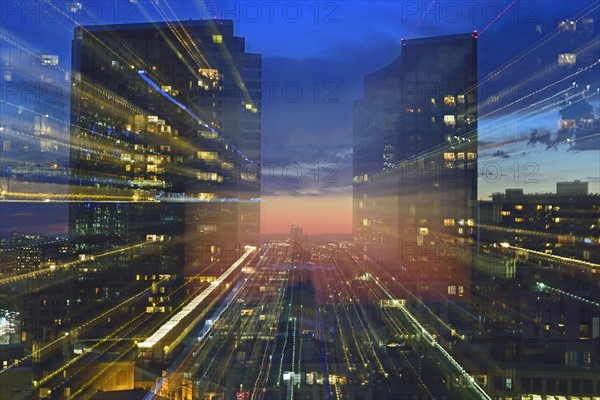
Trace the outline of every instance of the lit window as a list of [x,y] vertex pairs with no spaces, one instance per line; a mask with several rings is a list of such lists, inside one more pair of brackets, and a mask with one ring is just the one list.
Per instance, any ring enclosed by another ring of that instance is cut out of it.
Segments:
[[477,158],[476,153],[472,152],[468,152],[470,153],[467,153],[467,159],[470,160],[475,160]]
[[368,174],[364,174],[363,179],[366,183],[369,179],[369,178]]
[[566,20],[560,22],[558,27],[560,31],[576,31],[576,22],[568,20]]
[[464,160],[465,158],[465,153],[464,153],[460,152],[462,153],[457,153],[457,159],[460,160]]
[[209,160],[215,160],[218,158],[218,154],[216,152],[204,151],[198,151],[197,154],[198,159]]
[[368,227],[370,224],[368,219],[363,219],[362,224],[363,222],[363,226]]
[[199,70],[200,74],[212,80],[213,79],[217,79],[219,75],[219,73],[217,69],[205,68],[200,68]]
[[198,225],[197,226],[197,232],[216,232],[217,230],[217,226],[214,224],[200,224]]
[[444,97],[444,104],[448,106],[455,106],[455,97],[453,96],[447,95],[445,96]]
[[216,197],[215,193],[197,193],[196,195],[200,201],[209,201],[215,198]]
[[406,108],[406,112],[409,113],[414,113],[414,109],[409,107],[410,108]]
[[431,98],[431,104],[435,107],[436,107],[436,103],[435,98]]
[[447,161],[454,161],[455,159],[455,154],[451,152],[446,152],[448,153],[444,153],[444,160]]
[[222,182],[223,178],[219,174],[212,172],[197,172],[196,176],[198,180],[211,181],[215,181]]
[[450,285],[452,286],[448,286],[448,294],[451,295],[456,295],[457,291],[456,290],[456,286],[454,285]]
[[223,41],[222,35],[212,35],[213,44],[214,43],[221,44]]
[[515,210],[523,210],[523,206],[521,205],[515,205]]
[[571,65],[575,65],[576,63],[576,54],[570,53],[563,53],[558,55],[558,65],[560,66]]
[[443,223],[445,227],[446,226],[455,226],[455,220],[451,218],[447,219],[444,219]]
[[465,102],[465,96],[463,95],[458,95],[457,98],[457,102],[461,104],[464,104]]
[[42,65],[47,66],[54,66],[58,65],[59,61],[59,59],[58,55],[48,55],[42,54],[41,57]]
[[449,126],[454,126],[456,122],[455,121],[455,116],[453,115],[444,115],[444,124],[448,125]]
[[520,217],[515,217],[515,222],[518,223],[522,223],[524,220],[524,218]]
[[464,286],[460,285],[458,287],[458,296],[463,296],[464,294]]

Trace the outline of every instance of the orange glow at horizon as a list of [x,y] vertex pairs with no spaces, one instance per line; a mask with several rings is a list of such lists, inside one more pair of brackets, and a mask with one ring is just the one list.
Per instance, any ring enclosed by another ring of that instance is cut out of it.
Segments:
[[274,234],[289,233],[289,228],[293,224],[302,228],[306,235],[329,233],[352,233],[352,195],[348,196],[312,196],[265,196],[261,198],[261,234]]

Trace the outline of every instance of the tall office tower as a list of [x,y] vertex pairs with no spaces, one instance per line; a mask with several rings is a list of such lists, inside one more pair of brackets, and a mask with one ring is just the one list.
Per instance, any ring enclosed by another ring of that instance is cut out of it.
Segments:
[[459,300],[468,298],[470,287],[470,245],[472,241],[474,222],[472,209],[477,190],[477,52],[476,39],[469,34],[402,41],[402,54],[387,66],[366,76],[364,97],[354,103],[354,159],[353,198],[354,234],[365,255],[385,266],[394,277],[403,277],[403,286],[416,296],[431,300],[452,298]]
[[[245,52],[245,39],[233,36],[233,22],[225,21],[217,26],[213,21],[187,21],[86,27],[77,28],[73,45],[73,78],[71,175],[76,194],[93,199],[122,199],[135,201],[128,206],[76,204],[71,211],[71,236],[78,250],[106,242],[93,240],[95,235],[106,236],[119,243],[143,240],[147,235],[156,234],[177,238],[185,248],[185,266],[192,270],[211,262],[233,260],[243,243],[258,242],[260,185],[258,174],[260,162],[261,115],[259,110],[261,82],[261,56]],[[156,204],[156,200],[176,204],[171,207]]]
[[[187,21],[84,27],[76,28],[72,48],[71,124],[69,167],[69,239],[77,260],[60,270],[59,278],[50,280],[28,300],[32,307],[52,316],[52,324],[35,324],[26,335],[35,350],[77,329],[77,335],[69,334],[70,346],[49,348],[33,360],[42,375],[74,355],[89,350],[89,342],[121,328],[136,315],[143,314],[144,325],[136,325],[141,335],[156,329],[166,315],[240,255],[245,244],[258,242],[259,237],[261,133],[260,105],[262,60],[260,55],[246,52],[244,39],[234,36],[232,21]],[[184,290],[177,290],[185,278],[196,277]]]

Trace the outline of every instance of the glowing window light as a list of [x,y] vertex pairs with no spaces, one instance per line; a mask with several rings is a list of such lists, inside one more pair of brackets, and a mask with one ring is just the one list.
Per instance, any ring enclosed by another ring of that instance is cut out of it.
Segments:
[[187,304],[175,315],[148,338],[144,341],[137,344],[139,348],[151,348],[186,317],[216,288],[236,269],[256,250],[256,247],[250,246],[245,246],[246,252],[218,278],[200,294],[193,299]]
[[[138,70],[138,74],[143,80],[160,94],[186,112],[196,120],[200,123],[199,124],[208,129],[215,137],[219,137],[217,131],[207,123],[201,119],[183,104],[175,99],[168,93],[167,94],[164,90],[148,77],[145,70]],[[243,159],[249,162],[254,162],[247,157],[235,146],[231,146]]]

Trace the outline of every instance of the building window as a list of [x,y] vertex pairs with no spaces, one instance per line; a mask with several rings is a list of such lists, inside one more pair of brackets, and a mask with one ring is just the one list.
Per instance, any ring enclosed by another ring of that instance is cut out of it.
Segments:
[[450,95],[446,95],[445,97],[444,95],[444,104],[448,106],[452,106],[452,107],[456,105],[455,101],[455,97]]
[[451,219],[444,219],[443,223],[445,227],[446,226],[455,226],[455,220],[450,218]]
[[477,156],[475,152],[468,152],[467,155],[467,159],[470,160],[476,160]]
[[457,98],[457,102],[460,104],[464,104],[465,102],[465,96],[463,95],[458,95]]
[[204,151],[198,151],[197,154],[198,159],[207,160],[215,160],[218,158],[218,154],[216,152]]
[[561,66],[571,66],[576,64],[576,54],[570,53],[563,53],[558,55],[558,65]]
[[212,35],[213,44],[214,43],[219,44],[223,43],[223,40],[222,35],[214,34],[216,35]]
[[454,285],[450,285],[452,286],[448,286],[448,294],[451,295],[456,295],[457,291],[456,290],[456,286]]
[[217,226],[214,224],[200,224],[198,225],[197,226],[197,232],[216,232],[217,230]]
[[454,127],[456,123],[454,115],[444,115],[444,123],[445,125]]
[[455,153],[451,152],[448,152],[444,153],[444,160],[447,161],[454,161],[455,159]]

